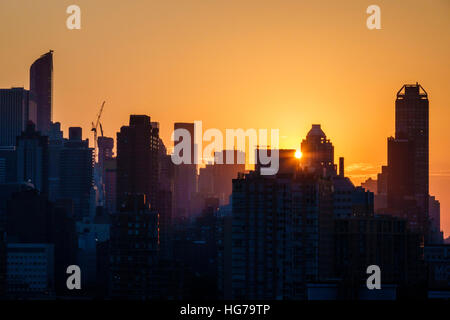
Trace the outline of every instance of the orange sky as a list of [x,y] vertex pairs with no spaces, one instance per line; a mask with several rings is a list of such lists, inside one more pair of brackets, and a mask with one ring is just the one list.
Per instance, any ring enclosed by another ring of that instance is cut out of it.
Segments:
[[[39,56],[50,49],[54,49],[54,101],[53,120],[61,122],[65,131],[70,126],[83,126],[86,135],[102,101],[107,100],[102,121],[106,136],[115,136],[121,125],[126,124],[130,113],[147,114],[160,123],[163,140],[168,145],[173,122],[203,120],[203,128],[279,128],[281,147],[297,148],[313,122],[320,123],[335,147],[335,155],[346,157],[346,172],[358,183],[364,178],[377,173],[381,165],[386,163],[386,138],[394,133],[394,104],[396,91],[405,83],[421,83],[428,93],[430,100],[430,192],[441,201],[442,228],[450,236],[450,135],[448,128],[450,93],[449,73],[450,67],[450,0],[348,0],[344,1],[256,0],[175,0],[144,1],[100,0],[1,0],[0,5],[0,87],[23,86],[28,88],[29,65]],[[75,3],[81,7],[82,19],[81,30],[67,30],[65,7]],[[368,30],[366,26],[366,8],[372,4],[380,5],[382,30]]]

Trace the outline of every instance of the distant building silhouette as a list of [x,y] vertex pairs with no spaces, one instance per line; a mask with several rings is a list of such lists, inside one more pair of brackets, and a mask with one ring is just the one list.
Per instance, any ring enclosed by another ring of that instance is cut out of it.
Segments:
[[98,136],[98,147],[99,151],[98,156],[98,163],[101,168],[103,168],[105,160],[108,159],[113,158],[114,154],[113,152],[114,144],[114,139],[109,137],[100,136],[99,138]]
[[28,120],[33,120],[34,123],[36,119],[29,119],[29,91],[22,88],[12,88],[10,89],[0,89],[0,147],[9,146],[15,146],[16,142],[16,137],[20,136],[21,132],[25,130]]
[[53,298],[55,294],[55,254],[54,245],[49,243],[7,243],[7,256],[6,260],[7,266],[7,277],[6,281],[7,289],[7,295],[11,298],[15,299],[34,298]]
[[14,146],[12,147],[0,147],[0,183],[12,183],[17,181],[17,158],[16,147]]
[[60,192],[59,197],[62,199],[70,199],[73,201],[74,213],[77,218],[93,215],[94,211],[93,186],[93,149],[89,147],[89,139],[82,140],[82,129],[79,127],[69,127],[69,139],[65,139],[63,148],[60,154]]
[[314,174],[299,170],[291,174],[280,174],[276,176],[264,176],[255,171],[242,175],[233,181],[232,208],[232,275],[231,294],[233,299],[305,299],[305,282],[318,281],[331,277],[332,267],[333,245],[332,241],[333,223],[332,184],[330,180]]
[[[284,174],[291,175],[297,171],[300,166],[300,160],[295,157],[296,149],[278,149],[278,155],[279,167],[276,175]],[[258,147],[255,151],[255,156],[256,162],[255,167],[255,171],[259,173],[261,172],[261,168],[270,167],[271,164],[263,164],[261,160],[262,160],[260,156],[260,152],[267,153],[267,155],[272,156],[272,153],[276,150],[260,148]]]
[[[191,155],[190,164],[180,164],[175,166],[175,185],[174,196],[175,208],[174,212],[175,218],[181,218],[190,216],[194,198],[197,191],[197,166],[194,162],[195,156],[194,123],[174,123],[174,130],[181,129],[187,130],[189,132],[191,139],[190,143]],[[175,146],[182,142],[181,138],[179,142],[175,142]]]
[[138,194],[134,195],[128,194],[122,203],[120,211],[111,216],[112,220],[110,239],[110,268],[111,272],[110,287],[110,297],[120,299],[135,299],[140,300],[154,298],[158,291],[158,284],[155,280],[155,272],[157,264],[158,248],[158,217],[157,212],[149,208],[149,203],[145,198],[145,194]]
[[167,154],[167,150],[161,138],[159,139],[158,162],[158,190],[156,206],[159,215],[160,235],[160,241],[161,255],[168,257],[172,257],[173,250],[172,249],[172,234],[174,199],[173,197],[174,193],[174,174],[175,166],[171,159],[171,156]]
[[104,162],[104,173],[103,180],[105,191],[105,201],[104,205],[108,213],[114,213],[117,208],[117,159],[115,156],[114,158],[106,159]]
[[[341,299],[358,299],[358,293],[361,289],[366,287],[367,271],[368,265],[378,265],[382,271],[382,282],[388,284],[393,284],[400,289],[419,284],[423,281],[425,268],[421,259],[423,251],[420,247],[420,235],[409,230],[406,220],[390,216],[378,215],[368,212],[360,212],[348,217],[337,218],[334,222],[334,245],[335,251],[334,258],[335,278],[339,279]],[[402,290],[396,290],[400,296]]]
[[[13,192],[7,202],[6,233],[8,243],[23,244],[50,244],[54,249],[51,260],[45,261],[51,269],[45,272],[51,277],[49,281],[50,286],[49,289],[56,289],[60,294],[67,289],[65,285],[66,275],[65,270],[67,266],[76,263],[75,257],[77,241],[75,229],[75,221],[68,211],[62,207],[49,202],[46,196],[42,194],[30,184],[22,184],[19,191]],[[33,273],[31,269],[36,268],[35,272],[41,272],[40,268],[30,261],[27,262],[23,261],[23,266],[17,265],[15,267],[23,267],[28,264],[28,275]],[[23,255],[30,254],[30,250],[22,249],[17,252]],[[12,294],[19,289],[14,282],[9,284],[17,289]],[[11,261],[7,261],[10,267],[14,267]],[[11,258],[10,253],[9,251],[8,258]],[[19,272],[27,272],[23,269]]]
[[306,139],[302,141],[301,146],[302,157],[301,160],[302,166],[309,168],[320,174],[327,176],[333,176],[337,174],[337,168],[334,162],[334,147],[321,128],[320,124],[313,124],[311,129],[308,133]]
[[428,267],[427,269],[428,277],[428,284],[429,296],[444,299],[448,299],[450,294],[449,290],[450,264],[450,243],[445,244],[438,244],[426,245],[424,248],[424,257]]
[[97,138],[98,154],[98,159],[94,166],[94,182],[96,189],[96,202],[98,206],[105,206],[106,202],[105,169],[105,162],[113,157],[114,138],[101,136]]
[[[237,178],[239,172],[245,173],[245,164],[239,164],[236,159],[241,155],[245,160],[245,152],[234,150],[223,150],[215,153],[215,162],[212,164],[208,164],[203,168],[200,169],[200,173],[198,179],[198,191],[206,197],[216,197],[220,200],[220,204],[224,205],[228,204],[230,196],[232,192],[232,180]],[[227,165],[227,158],[233,156],[234,162]],[[221,164],[217,161],[219,157],[223,160]]]
[[51,49],[49,52],[43,55],[35,61],[33,63],[30,68],[30,110],[36,110],[36,118],[37,122],[36,124],[37,130],[45,134],[49,132],[52,119],[53,89],[53,52]]
[[430,243],[435,244],[443,244],[444,239],[443,238],[443,232],[441,231],[440,224],[440,202],[434,197],[436,196],[430,196],[429,199],[429,214],[430,226],[429,224],[430,231]]
[[63,133],[61,130],[61,124],[58,122],[50,124],[50,131],[48,135],[49,145],[48,147],[49,169],[48,177],[49,181],[49,198],[51,201],[55,201],[60,198],[60,181],[61,175],[60,171],[61,165],[61,151],[64,146],[64,142]]
[[35,129],[35,125],[31,121],[27,125],[26,130],[21,135],[17,137],[16,149],[17,157],[17,182],[30,182],[41,192],[47,194],[48,192],[48,137],[41,135],[41,133]]
[[375,194],[379,193],[378,192],[378,187],[377,180],[370,178],[367,179],[367,180],[362,183],[361,184],[362,187],[371,192]]
[[145,198],[152,206],[156,205],[157,192],[158,188],[158,161],[159,128],[154,128],[151,123],[149,116],[143,115],[130,115],[129,126],[122,126],[120,130],[117,134],[117,206],[120,208],[128,193],[135,194],[145,194]]
[[394,215],[407,218],[411,227],[427,235],[428,225],[429,167],[429,104],[427,92],[418,84],[413,85],[405,85],[398,91],[395,106],[396,121],[395,138],[388,138],[388,174],[387,193],[388,207]]
[[424,88],[417,83],[414,85],[404,85],[401,90],[397,93],[395,117],[395,135],[396,139],[406,139],[411,142],[412,154],[413,171],[411,171],[413,177],[414,193],[417,198],[418,205],[426,211],[428,207],[429,181],[429,105],[428,96]]
[[374,206],[376,213],[380,210],[385,209],[388,207],[387,193],[388,187],[388,166],[382,166],[382,172],[377,174],[377,192],[375,195],[375,199]]

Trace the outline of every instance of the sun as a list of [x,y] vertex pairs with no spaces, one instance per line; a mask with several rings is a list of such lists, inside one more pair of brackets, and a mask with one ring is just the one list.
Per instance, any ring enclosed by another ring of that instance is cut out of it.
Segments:
[[302,152],[300,150],[296,150],[295,154],[295,158],[300,159],[302,156]]

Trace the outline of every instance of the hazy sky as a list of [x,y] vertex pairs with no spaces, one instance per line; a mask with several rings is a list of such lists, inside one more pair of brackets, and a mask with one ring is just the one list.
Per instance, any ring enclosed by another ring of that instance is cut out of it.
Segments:
[[[450,134],[448,130],[450,115],[450,0],[347,0],[343,1],[261,0],[139,0],[0,0],[0,87],[22,86],[29,88],[29,66],[38,57],[50,49],[54,50],[54,98],[53,121],[61,121],[66,135],[68,126],[82,126],[90,139],[90,124],[95,118],[102,100],[107,100],[102,121],[105,135],[114,137],[121,126],[128,123],[129,114],[147,114],[160,123],[162,136],[166,145],[171,146],[170,138],[173,122],[203,120],[203,128],[279,128],[281,147],[297,148],[313,123],[320,123],[335,147],[335,156],[345,156],[347,173],[357,183],[369,176],[373,176],[386,161],[387,146],[386,138],[394,134],[394,105],[396,93],[404,83],[420,82],[428,93],[430,101],[430,192],[441,201],[442,227],[450,235]],[[81,30],[67,30],[66,25],[66,7],[75,3],[81,7]],[[372,4],[380,5],[382,30],[369,30],[366,26],[366,8]]]

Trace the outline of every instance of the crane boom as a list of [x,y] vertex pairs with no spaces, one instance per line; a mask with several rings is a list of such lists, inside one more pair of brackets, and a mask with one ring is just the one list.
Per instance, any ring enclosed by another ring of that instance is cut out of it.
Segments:
[[[95,132],[94,133],[94,160],[96,160],[97,141],[97,130],[100,123],[100,119],[103,111],[104,106],[106,101],[103,101],[99,112],[97,116],[95,124],[92,121],[92,127],[91,131]],[[103,131],[101,127],[102,134],[103,136]]]

